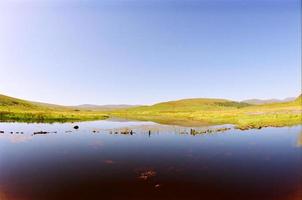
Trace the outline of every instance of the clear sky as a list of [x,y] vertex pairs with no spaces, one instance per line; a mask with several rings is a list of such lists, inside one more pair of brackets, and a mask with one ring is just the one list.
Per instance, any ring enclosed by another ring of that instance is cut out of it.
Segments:
[[162,101],[196,97],[210,97],[240,100],[251,98],[282,98],[299,95],[301,91],[301,21],[299,0],[167,0],[112,0],[108,1],[78,0],[2,0],[0,4],[0,93],[25,99],[67,105],[74,105],[86,103],[97,104],[150,104]]

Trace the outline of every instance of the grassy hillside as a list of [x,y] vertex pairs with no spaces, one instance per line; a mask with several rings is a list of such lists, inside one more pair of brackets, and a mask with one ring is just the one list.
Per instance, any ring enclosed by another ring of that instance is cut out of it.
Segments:
[[2,95],[0,95],[0,121],[14,121],[37,122],[54,122],[77,121],[103,119],[112,116],[129,119],[144,120],[148,120],[166,124],[176,124],[190,126],[208,125],[229,124],[235,124],[239,128],[243,129],[254,128],[259,128],[269,126],[289,126],[298,124],[302,124],[302,95],[292,101],[288,102],[264,104],[260,105],[252,105],[247,103],[231,101],[223,99],[187,99],[175,101],[171,101],[157,104],[150,106],[143,106],[112,110],[95,110],[78,107],[71,107],[27,101]]
[[28,101],[10,97],[4,95],[0,95],[0,121],[13,121],[36,122],[56,122],[77,121],[90,120],[103,119],[108,116],[102,113],[102,112],[83,110],[76,109],[63,106]]
[[302,123],[301,114],[302,97],[300,97],[291,102],[277,103],[258,105],[254,105],[221,99],[186,99],[177,101],[173,101],[156,104],[152,106],[145,106],[134,108],[118,110],[110,113],[111,115],[124,118],[142,120],[149,120],[167,124],[194,125],[202,125],[206,124],[210,125],[219,124],[235,124],[239,128],[243,129],[254,128],[259,128],[267,126],[290,126]]

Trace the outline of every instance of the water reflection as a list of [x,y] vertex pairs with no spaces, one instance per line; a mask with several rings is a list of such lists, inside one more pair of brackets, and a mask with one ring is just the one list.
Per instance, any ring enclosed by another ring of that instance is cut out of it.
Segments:
[[[188,127],[161,125],[150,122],[101,121],[80,123],[52,124],[0,123],[0,130],[5,133],[0,133],[0,199],[44,200],[53,199],[171,199],[269,199],[295,199],[301,190],[301,148],[295,148],[301,145],[301,126],[286,128],[269,128],[245,131],[235,130],[230,126],[216,127]],[[205,131],[225,128],[229,129],[222,131]],[[79,125],[78,129],[74,129],[75,125]]]
[[302,145],[302,130],[298,136],[297,141],[297,147],[300,147],[301,149]]
[[[106,122],[110,123],[112,121],[100,121],[98,127],[96,125],[92,127],[82,126],[81,131],[89,132],[95,134],[109,133],[110,134],[133,135],[137,133],[141,134],[144,133],[148,134],[149,137],[153,134],[158,134],[161,132],[166,132],[178,134],[189,135],[210,134],[222,133],[233,129],[232,125],[215,126],[205,127],[187,127],[164,125],[160,125],[155,123],[149,122],[137,122],[136,121],[134,125],[133,122],[127,122],[132,125],[127,125],[114,127],[114,125],[109,128],[101,128]],[[54,124],[56,125],[48,124],[38,124],[43,128],[38,131],[33,131],[31,135],[33,136],[40,135],[44,135],[62,133],[79,133],[78,129],[80,129],[79,125],[74,126],[72,123],[67,131],[62,128],[66,127],[67,123],[65,124]],[[0,131],[1,134],[8,134],[8,133],[13,135],[24,134],[24,131],[14,131],[16,123],[1,123],[6,126],[7,130],[5,131]],[[29,126],[34,128],[37,124],[23,124],[25,129],[28,129]],[[75,131],[70,129],[72,126],[77,127]],[[59,131],[54,131],[55,126]],[[127,121],[123,121],[124,123]]]

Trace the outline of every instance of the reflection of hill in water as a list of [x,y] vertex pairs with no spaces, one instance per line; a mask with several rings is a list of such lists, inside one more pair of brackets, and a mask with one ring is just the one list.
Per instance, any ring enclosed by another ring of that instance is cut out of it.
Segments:
[[297,147],[300,147],[301,149],[302,145],[302,131],[301,131],[297,139]]
[[[4,135],[2,135],[1,134],[0,139],[6,139],[10,141],[12,143],[19,143],[26,142],[32,139],[31,135],[20,135],[12,134],[14,135],[8,134]],[[3,199],[0,198],[0,199],[1,200]],[[1,194],[0,196],[1,197]]]

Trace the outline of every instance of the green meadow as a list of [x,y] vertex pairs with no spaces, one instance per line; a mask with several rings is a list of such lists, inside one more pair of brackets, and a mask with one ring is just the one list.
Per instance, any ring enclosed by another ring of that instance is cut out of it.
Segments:
[[141,106],[122,109],[106,110],[94,109],[92,108],[88,109],[33,102],[0,95],[0,121],[33,122],[57,122],[80,121],[98,120],[105,119],[109,117],[117,117],[126,119],[152,121],[164,124],[173,124],[185,126],[219,125],[226,124],[232,124],[241,129],[259,128],[271,126],[276,127],[297,125],[302,123],[302,97],[300,96],[291,102],[275,103],[270,103],[258,105],[254,105],[246,103],[231,101],[223,99],[208,99],[204,98],[194,99],[187,99],[160,103],[150,106]]
[[26,122],[45,122],[49,123],[56,122],[84,121],[105,119],[109,116],[99,111],[83,110],[71,107],[54,105],[28,101],[10,97],[2,95],[0,95],[0,121]]
[[276,127],[297,125],[298,124],[302,124],[302,99],[300,95],[298,98],[293,101],[284,103],[274,103],[259,105],[253,105],[245,103],[237,102],[221,99],[187,99],[156,104],[152,106],[145,106],[127,109],[119,110],[110,113],[110,115],[123,118],[139,120],[148,120],[166,124],[174,124],[191,126],[208,125],[235,124],[238,129],[260,128],[270,126]]

